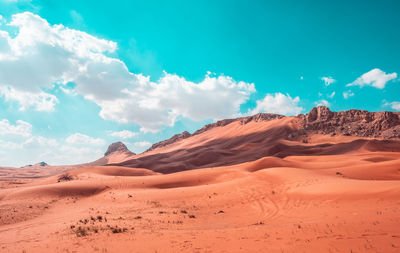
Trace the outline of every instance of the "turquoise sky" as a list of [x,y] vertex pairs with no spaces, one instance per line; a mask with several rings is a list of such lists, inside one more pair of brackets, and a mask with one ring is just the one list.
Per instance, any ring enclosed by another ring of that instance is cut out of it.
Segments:
[[[12,39],[17,37],[22,26],[10,25],[14,15],[28,12],[33,15],[23,25],[34,24],[35,17],[48,22],[51,27],[58,24],[116,45],[114,49],[96,54],[121,61],[128,70],[126,74],[118,64],[110,78],[100,78],[115,69],[109,66],[98,65],[88,74],[66,80],[57,72],[65,66],[64,59],[74,59],[76,50],[65,52],[67,46],[48,45],[45,40],[28,46],[0,39],[0,131],[0,165],[20,166],[45,160],[49,163],[71,163],[88,161],[102,155],[109,143],[121,140],[133,151],[140,152],[148,148],[149,144],[168,138],[172,135],[187,130],[191,132],[214,120],[259,112],[271,112],[291,115],[305,113],[318,104],[328,105],[332,110],[363,109],[372,111],[389,110],[400,110],[400,85],[399,80],[400,60],[400,1],[118,1],[12,1],[0,0],[0,30]],[[43,92],[58,101],[42,110],[34,103],[23,105],[21,92],[30,92],[23,99],[33,101]],[[138,82],[124,83],[140,74],[150,77],[147,82],[152,88],[137,89]],[[208,71],[212,72],[209,81],[217,83],[214,89],[205,88],[197,90],[196,85],[202,86]],[[133,91],[124,107],[113,109],[118,99],[126,98],[123,88]],[[166,75],[172,75],[163,89],[155,86],[162,84]],[[84,41],[88,56],[94,49]],[[23,39],[29,41],[41,32],[36,32]],[[137,105],[150,108],[142,114]],[[90,56],[85,57],[85,64],[92,64]],[[8,54],[8,45],[18,45]],[[232,77],[232,82],[226,87],[227,76]],[[30,59],[23,56],[27,52],[33,52]],[[185,90],[188,85],[194,85],[192,91]],[[185,78],[185,83],[178,85],[180,78]],[[247,85],[239,87],[239,81]],[[67,37],[59,37],[60,42]],[[120,87],[116,84],[120,77]]]

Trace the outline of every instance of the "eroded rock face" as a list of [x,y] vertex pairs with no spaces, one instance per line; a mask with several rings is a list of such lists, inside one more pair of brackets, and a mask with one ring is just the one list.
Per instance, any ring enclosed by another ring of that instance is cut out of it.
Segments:
[[398,113],[390,112],[386,111],[382,112],[370,112],[363,110],[352,110],[336,112],[332,112],[325,106],[314,107],[308,114],[298,116],[302,123],[302,128],[307,131],[314,131],[321,134],[328,134],[332,135],[339,134],[354,136],[380,138],[400,138],[400,118]]
[[105,154],[103,155],[107,156],[113,153],[118,152],[122,153],[122,152],[126,153],[130,153],[134,154],[130,151],[129,151],[125,144],[121,142],[117,142],[110,144]]
[[[390,139],[393,138],[400,138],[400,113],[384,111],[382,112],[370,112],[363,110],[352,110],[336,112],[332,112],[327,106],[319,106],[314,108],[307,114],[301,114],[297,116],[299,123],[299,127],[286,135],[285,139],[292,139],[312,133],[332,135],[341,135],[365,137]],[[155,144],[147,151],[153,150],[157,148],[172,144],[178,141],[210,130],[216,127],[221,127],[237,121],[244,125],[250,122],[258,122],[267,121],[284,118],[285,116],[276,114],[264,113],[260,113],[255,115],[233,119],[229,119],[221,120],[211,124],[206,125],[192,134],[186,131],[180,134],[177,134],[168,139]]]
[[258,113],[258,114],[246,117],[244,117],[233,119],[226,119],[218,121],[214,123],[208,124],[191,134],[189,132],[185,131],[180,134],[177,134],[166,140],[154,144],[145,152],[174,143],[182,139],[188,138],[188,137],[200,134],[216,127],[220,127],[225,126],[233,122],[239,121],[242,124],[246,124],[252,121],[260,122],[261,121],[265,121],[282,118],[286,116],[276,114],[264,113]]
[[191,136],[191,134],[189,132],[185,131],[180,134],[177,134],[166,140],[154,144],[146,151],[148,151],[161,147],[168,145]]

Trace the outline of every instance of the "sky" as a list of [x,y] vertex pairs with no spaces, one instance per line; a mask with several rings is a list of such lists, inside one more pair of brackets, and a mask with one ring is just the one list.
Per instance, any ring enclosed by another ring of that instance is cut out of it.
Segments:
[[44,161],[50,164],[73,164],[92,161],[101,157],[111,142],[122,141],[134,152],[141,153],[155,143],[187,130],[191,133],[205,125],[220,119],[244,116],[262,112],[295,115],[308,112],[313,106],[326,105],[334,111],[353,109],[400,111],[400,32],[400,1],[394,1],[234,1],[131,1],[112,1],[0,0],[0,166],[22,166]]

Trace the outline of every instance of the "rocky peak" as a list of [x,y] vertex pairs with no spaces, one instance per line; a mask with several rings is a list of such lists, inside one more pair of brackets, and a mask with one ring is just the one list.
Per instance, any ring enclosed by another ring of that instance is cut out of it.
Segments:
[[334,112],[330,111],[328,107],[323,106],[319,106],[314,108],[307,114],[298,116],[302,121],[303,129],[308,130],[315,131],[322,134],[330,134],[332,135],[339,134],[364,137],[399,138],[400,122],[400,118],[398,113],[386,111],[380,112],[370,112],[363,110],[358,110],[354,109],[345,111]]
[[111,154],[116,152],[123,153],[131,153],[133,152],[129,151],[125,144],[121,142],[116,142],[109,145],[109,146],[105,154],[103,155],[107,156]]
[[330,110],[328,107],[324,106],[313,107],[312,110],[306,116],[306,118],[308,122],[321,121],[325,121],[331,119],[334,113],[330,111]]

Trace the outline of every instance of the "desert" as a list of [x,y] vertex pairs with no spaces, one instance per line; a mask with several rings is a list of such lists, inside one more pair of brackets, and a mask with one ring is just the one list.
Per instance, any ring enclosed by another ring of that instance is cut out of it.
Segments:
[[[181,138],[173,137],[173,141],[156,144],[146,152],[139,154],[131,153],[122,142],[110,146],[104,157],[92,163],[65,167],[41,166],[40,171],[30,174],[26,168],[15,169],[14,175],[6,174],[7,168],[2,168],[1,191],[0,243],[2,252],[398,252],[400,248],[400,200],[400,164],[399,115],[395,113],[371,113],[364,111],[331,112],[328,108],[321,106],[304,115],[289,117],[266,114],[218,122],[192,135],[185,134]],[[330,130],[324,127],[322,132],[315,126],[330,125]],[[364,124],[362,132],[357,126]]]
[[400,1],[270,0],[202,0],[115,0],[111,1],[79,0],[0,0],[0,253],[356,253],[400,253],[400,16]]

